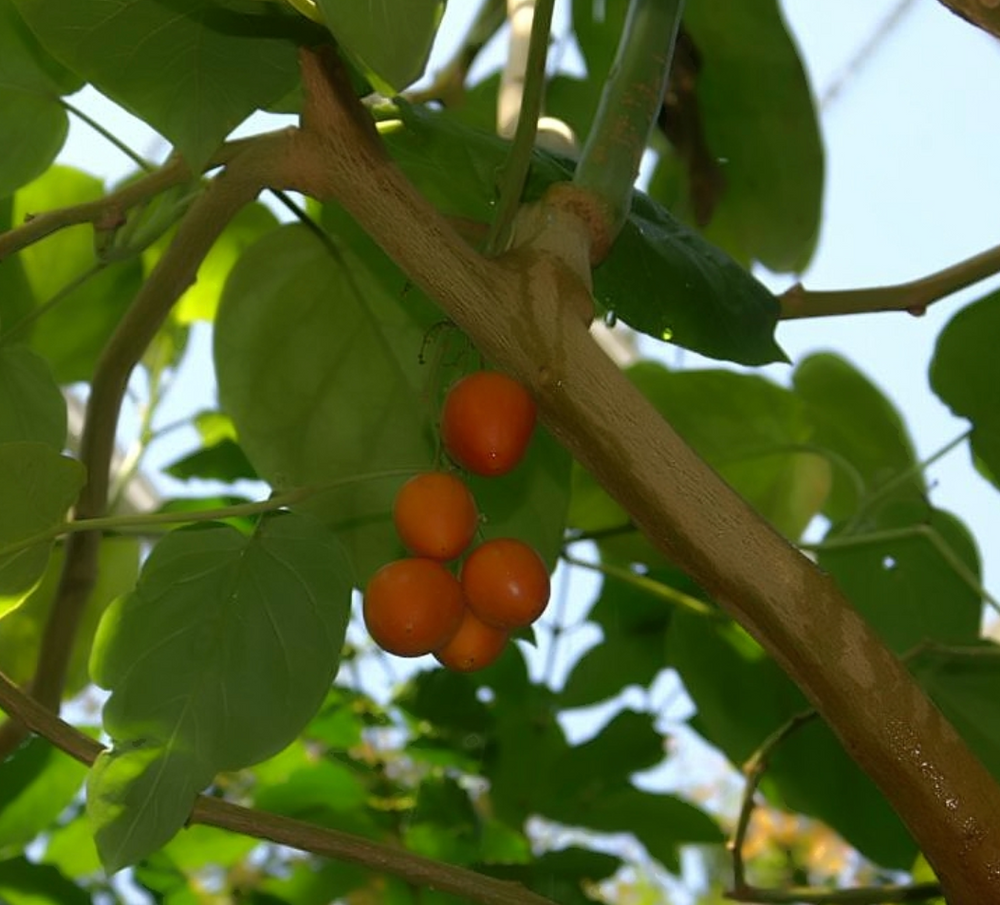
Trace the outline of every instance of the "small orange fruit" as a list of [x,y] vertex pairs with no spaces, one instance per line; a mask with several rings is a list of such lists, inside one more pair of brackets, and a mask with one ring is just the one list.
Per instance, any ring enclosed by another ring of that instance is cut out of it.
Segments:
[[465,609],[463,592],[460,583],[439,561],[423,558],[408,558],[391,562],[379,569],[369,581],[364,594],[363,615],[368,632],[376,643],[387,652],[404,657],[414,657],[433,652],[446,644],[459,628]]
[[469,672],[481,669],[489,665],[497,659],[506,645],[508,637],[507,631],[483,623],[471,610],[467,608],[460,626],[449,642],[434,653],[436,659],[451,670],[462,672]]
[[499,372],[479,371],[461,378],[448,390],[442,410],[441,433],[445,448],[453,460],[471,473],[487,477],[505,474],[518,464],[526,451],[536,420],[536,405],[530,394],[519,382]]
[[497,538],[482,543],[473,550],[463,563],[460,578],[468,607],[485,623],[506,630],[527,626],[536,620],[544,611],[550,596],[549,574],[544,562],[534,548],[514,538]]
[[415,476],[402,485],[395,498],[393,510],[393,519],[399,537],[410,552],[416,555],[444,561],[456,558],[470,545],[478,526],[478,513],[475,501],[470,490],[458,476],[444,472],[427,472]]

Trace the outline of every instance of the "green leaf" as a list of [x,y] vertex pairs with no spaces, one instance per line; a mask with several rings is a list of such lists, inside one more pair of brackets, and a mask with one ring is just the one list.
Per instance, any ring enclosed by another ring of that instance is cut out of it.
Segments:
[[[813,444],[831,458],[833,485],[822,511],[834,522],[844,521],[856,514],[861,506],[878,494],[883,503],[898,499],[917,502],[924,499],[926,487],[916,462],[913,445],[901,416],[890,401],[863,375],[845,360],[831,353],[823,353],[806,357],[793,373],[793,390],[807,405],[809,421],[814,425]],[[905,479],[895,483],[887,496],[883,490],[887,483],[897,481],[905,473]]]
[[6,905],[89,905],[91,901],[90,895],[66,878],[53,866],[33,863],[22,856],[0,862],[0,900]]
[[[673,372],[654,362],[641,362],[628,370],[628,376],[681,436],[768,520],[790,539],[797,540],[825,502],[831,483],[831,468],[812,439],[814,429],[807,409],[793,393],[756,375],[717,370]],[[573,489],[575,503],[570,521],[576,527],[591,531],[628,525],[626,513],[609,502],[586,475],[578,471]],[[636,533],[602,540],[602,550],[626,562],[659,563],[663,556]]]
[[202,448],[184,456],[164,467],[166,473],[180,480],[215,480],[230,483],[240,480],[256,480],[258,475],[238,443],[231,439],[223,439],[217,443]]
[[398,93],[420,77],[425,68],[444,8],[444,0],[323,0],[318,0],[318,5],[329,28],[337,41],[377,89],[390,96]]
[[65,70],[48,55],[28,29],[10,0],[0,0],[0,145],[4,150],[0,172],[0,197],[4,197],[45,171],[61,148],[68,130],[67,116],[59,101],[59,95],[77,90],[82,84],[80,80]]
[[25,346],[4,344],[0,348],[0,442],[33,441],[44,443],[61,453],[66,441],[66,402],[45,361]]
[[174,739],[169,746],[154,740],[138,740],[129,745],[100,753],[87,779],[87,813],[102,864],[108,873],[113,873],[162,848],[186,822],[198,793],[212,778],[215,771],[197,752],[181,747]]
[[0,851],[21,850],[38,834],[48,829],[81,789],[87,772],[84,766],[39,737],[33,737],[0,764]]
[[[26,540],[62,524],[85,479],[84,469],[77,461],[60,455],[46,444],[34,442],[0,443],[0,497],[4,502],[0,510],[0,548]],[[45,571],[52,545],[50,541],[31,546],[18,552],[0,556],[0,616],[17,605]]]
[[635,329],[660,340],[665,340],[710,357],[751,365],[787,360],[773,337],[779,314],[779,303],[767,289],[731,257],[673,217],[665,208],[641,193],[635,193],[631,212],[607,259],[594,272],[594,296],[603,309]]
[[940,333],[930,367],[930,381],[933,390],[950,408],[956,416],[970,419],[972,426],[971,444],[974,452],[984,463],[994,484],[1000,479],[1000,393],[992,366],[995,353],[992,341],[1000,334],[1000,292],[995,292],[957,312]]
[[[703,139],[711,158],[721,162],[725,189],[704,234],[747,266],[756,260],[775,272],[801,272],[811,258],[818,237],[824,182],[824,153],[812,91],[803,65],[776,0],[736,5],[723,0],[700,0],[685,7],[684,24],[702,60],[696,83],[697,114],[703,128]],[[676,199],[684,220],[694,220],[688,173],[678,155],[664,153],[649,191],[672,206]]]
[[[675,667],[698,709],[692,726],[740,767],[770,735],[795,715],[808,709],[808,703],[784,672],[740,627],[679,612],[674,616],[669,635],[670,664]],[[882,866],[902,868],[912,862],[916,845],[879,791],[846,753],[826,726],[810,724],[794,733],[773,753],[766,780],[783,805],[826,821],[851,844]]]
[[[98,556],[97,580],[88,597],[88,603],[81,616],[67,670],[63,697],[72,697],[90,683],[88,660],[99,620],[111,601],[133,589],[139,572],[140,542],[135,537],[107,536],[102,539]],[[20,684],[29,682],[33,676],[42,640],[59,585],[64,559],[65,545],[57,543],[41,579],[19,606],[0,619],[0,668],[9,678]]]
[[922,686],[993,776],[1000,781],[1000,717],[996,704],[1000,696],[1000,647],[990,641],[964,647],[937,648],[932,646],[919,651],[909,662],[910,668]]
[[[44,313],[21,338],[26,338],[33,349],[48,361],[59,384],[90,379],[98,355],[139,287],[142,277],[140,263],[133,259],[97,271],[61,298],[59,304]],[[19,255],[36,305],[43,305],[97,266],[91,228],[84,224],[62,230],[22,250]],[[41,177],[16,193],[13,216],[16,223],[44,211],[98,199],[103,195],[103,184],[97,179],[67,167],[53,165]],[[11,320],[8,329],[17,321],[0,300],[0,317]]]
[[285,514],[264,518],[251,537],[225,525],[173,532],[158,543],[147,560],[135,592],[117,600],[103,617],[90,664],[95,681],[112,692],[104,710],[104,725],[116,746],[90,782],[88,804],[102,860],[111,870],[133,862],[164,844],[187,819],[183,805],[219,771],[238,769],[274,754],[290,742],[317,711],[337,670],[349,610],[350,586],[346,562],[335,538],[308,517]]
[[835,529],[828,534],[818,552],[818,564],[833,576],[846,595],[892,650],[901,654],[926,641],[947,644],[970,643],[979,636],[983,596],[960,575],[956,565],[975,582],[980,581],[980,564],[975,542],[962,522],[951,514],[922,503],[898,503],[882,508],[871,527],[871,539],[866,539],[865,533],[841,534]]
[[[383,474],[395,470],[417,471],[433,467],[437,442],[436,417],[438,395],[460,371],[453,367],[421,364],[426,341],[433,340],[432,325],[441,323],[441,313],[415,290],[408,290],[406,280],[378,248],[338,215],[330,213],[329,225],[339,241],[334,255],[301,226],[290,226],[266,236],[245,255],[230,274],[216,323],[215,354],[221,404],[237,425],[240,443],[259,475],[278,489],[343,482],[342,486],[299,505],[338,532],[351,555],[359,585],[379,566],[404,554],[391,521],[392,500],[407,475]],[[477,484],[487,535],[517,534],[553,563],[561,541],[567,497],[569,457],[540,429],[521,467],[488,487]]]
[[176,0],[168,4],[150,0],[124,0],[110,8],[106,0],[15,0],[15,5],[49,52],[116,102],[152,126],[174,144],[195,171],[201,168],[227,135],[251,113],[281,98],[295,83],[298,74],[294,40],[316,35],[280,4],[230,3],[224,5],[206,0]]

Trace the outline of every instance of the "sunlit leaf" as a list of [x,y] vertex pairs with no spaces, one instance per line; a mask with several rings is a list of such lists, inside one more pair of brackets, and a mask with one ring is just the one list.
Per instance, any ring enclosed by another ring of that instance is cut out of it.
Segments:
[[[84,469],[77,461],[60,455],[46,444],[34,442],[15,442],[0,444],[0,515],[0,548],[26,540],[62,524],[84,481]],[[52,548],[52,540],[30,546],[6,555],[0,554],[0,615],[17,605],[43,574]]]
[[[43,313],[20,338],[46,359],[60,383],[89,379],[98,355],[138,288],[141,280],[141,269],[137,260],[122,262],[98,271],[91,226],[82,224],[58,232],[23,250],[18,256],[23,265],[29,286],[37,305],[43,305],[61,293],[59,304]],[[16,192],[13,216],[16,222],[53,209],[94,200],[103,195],[104,187],[98,179],[67,167],[53,165],[43,176]],[[68,288],[86,275],[87,279],[67,292]],[[5,303],[0,299],[0,315],[6,314]]]
[[391,96],[399,92],[418,78],[423,73],[444,7],[444,0],[324,0],[316,0],[328,27],[340,45],[378,89]]
[[14,344],[0,345],[0,442],[33,441],[44,443],[61,453],[66,439],[66,402],[45,361],[25,346]]
[[10,0],[0,0],[0,146],[5,149],[0,161],[0,197],[8,195],[14,190],[44,172],[61,148],[68,130],[67,114],[60,103],[59,96],[77,90],[82,82],[63,68],[46,53],[24,23]]
[[303,37],[304,21],[280,4],[240,3],[210,3],[203,0],[177,0],[166,5],[152,0],[125,0],[110,9],[106,0],[14,0],[16,6],[48,51],[126,109],[141,118],[171,141],[195,169],[200,168],[231,130],[255,110],[281,98],[293,86],[297,73],[294,36]]

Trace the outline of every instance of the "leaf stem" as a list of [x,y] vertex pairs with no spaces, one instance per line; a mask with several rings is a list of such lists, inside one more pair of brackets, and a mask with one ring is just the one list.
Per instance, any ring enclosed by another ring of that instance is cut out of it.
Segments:
[[631,207],[632,190],[649,137],[661,107],[683,10],[684,0],[631,0],[614,62],[608,75],[591,129],[583,148],[573,181],[577,187],[588,191],[599,199],[604,210],[609,241],[613,241],[623,225]]
[[147,172],[154,171],[154,165],[145,159],[128,145],[81,109],[62,98],[59,102],[64,109],[71,113],[99,134],[131,160],[141,169]]
[[486,255],[495,256],[505,248],[510,238],[513,224],[531,162],[544,90],[548,45],[554,4],[554,0],[536,0],[531,21],[531,30],[519,112],[513,142],[501,177],[496,215],[487,238],[485,249]]
[[77,289],[104,270],[108,265],[102,261],[98,261],[85,271],[79,274],[62,287],[50,298],[42,304],[34,308],[19,319],[7,330],[0,334],[0,346],[15,339],[39,319],[59,305]]
[[915,316],[923,315],[929,306],[965,288],[1000,272],[1000,244],[939,271],[911,281],[887,286],[831,291],[810,291],[798,282],[779,296],[780,318],[784,320],[890,311],[905,311]]
[[562,558],[567,564],[596,572],[627,584],[652,596],[699,616],[714,619],[725,619],[725,614],[699,599],[646,576],[637,574],[629,569],[604,562],[595,562],[582,560],[563,551]]
[[[413,884],[448,892],[481,905],[555,905],[551,901],[513,882],[505,881],[430,859],[398,847],[383,845],[364,838],[236,805],[218,798],[201,795],[196,799],[189,822],[217,827],[290,847],[324,857],[358,865],[378,872],[391,874]],[[89,767],[104,750],[102,745],[63,720],[0,673],[0,708],[19,724],[46,739],[58,748]]]

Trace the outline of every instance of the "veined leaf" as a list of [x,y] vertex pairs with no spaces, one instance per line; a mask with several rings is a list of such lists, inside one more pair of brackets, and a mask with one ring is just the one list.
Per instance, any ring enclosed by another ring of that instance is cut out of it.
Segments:
[[90,663],[94,681],[112,692],[104,711],[104,724],[116,747],[103,757],[88,784],[88,806],[103,863],[113,871],[142,857],[164,844],[185,821],[193,796],[220,770],[236,770],[271,756],[290,742],[318,709],[337,670],[350,606],[350,574],[338,541],[310,517],[282,514],[264,518],[250,537],[227,525],[176,531],[159,542],[146,562],[136,590],[115,602],[103,617]]

